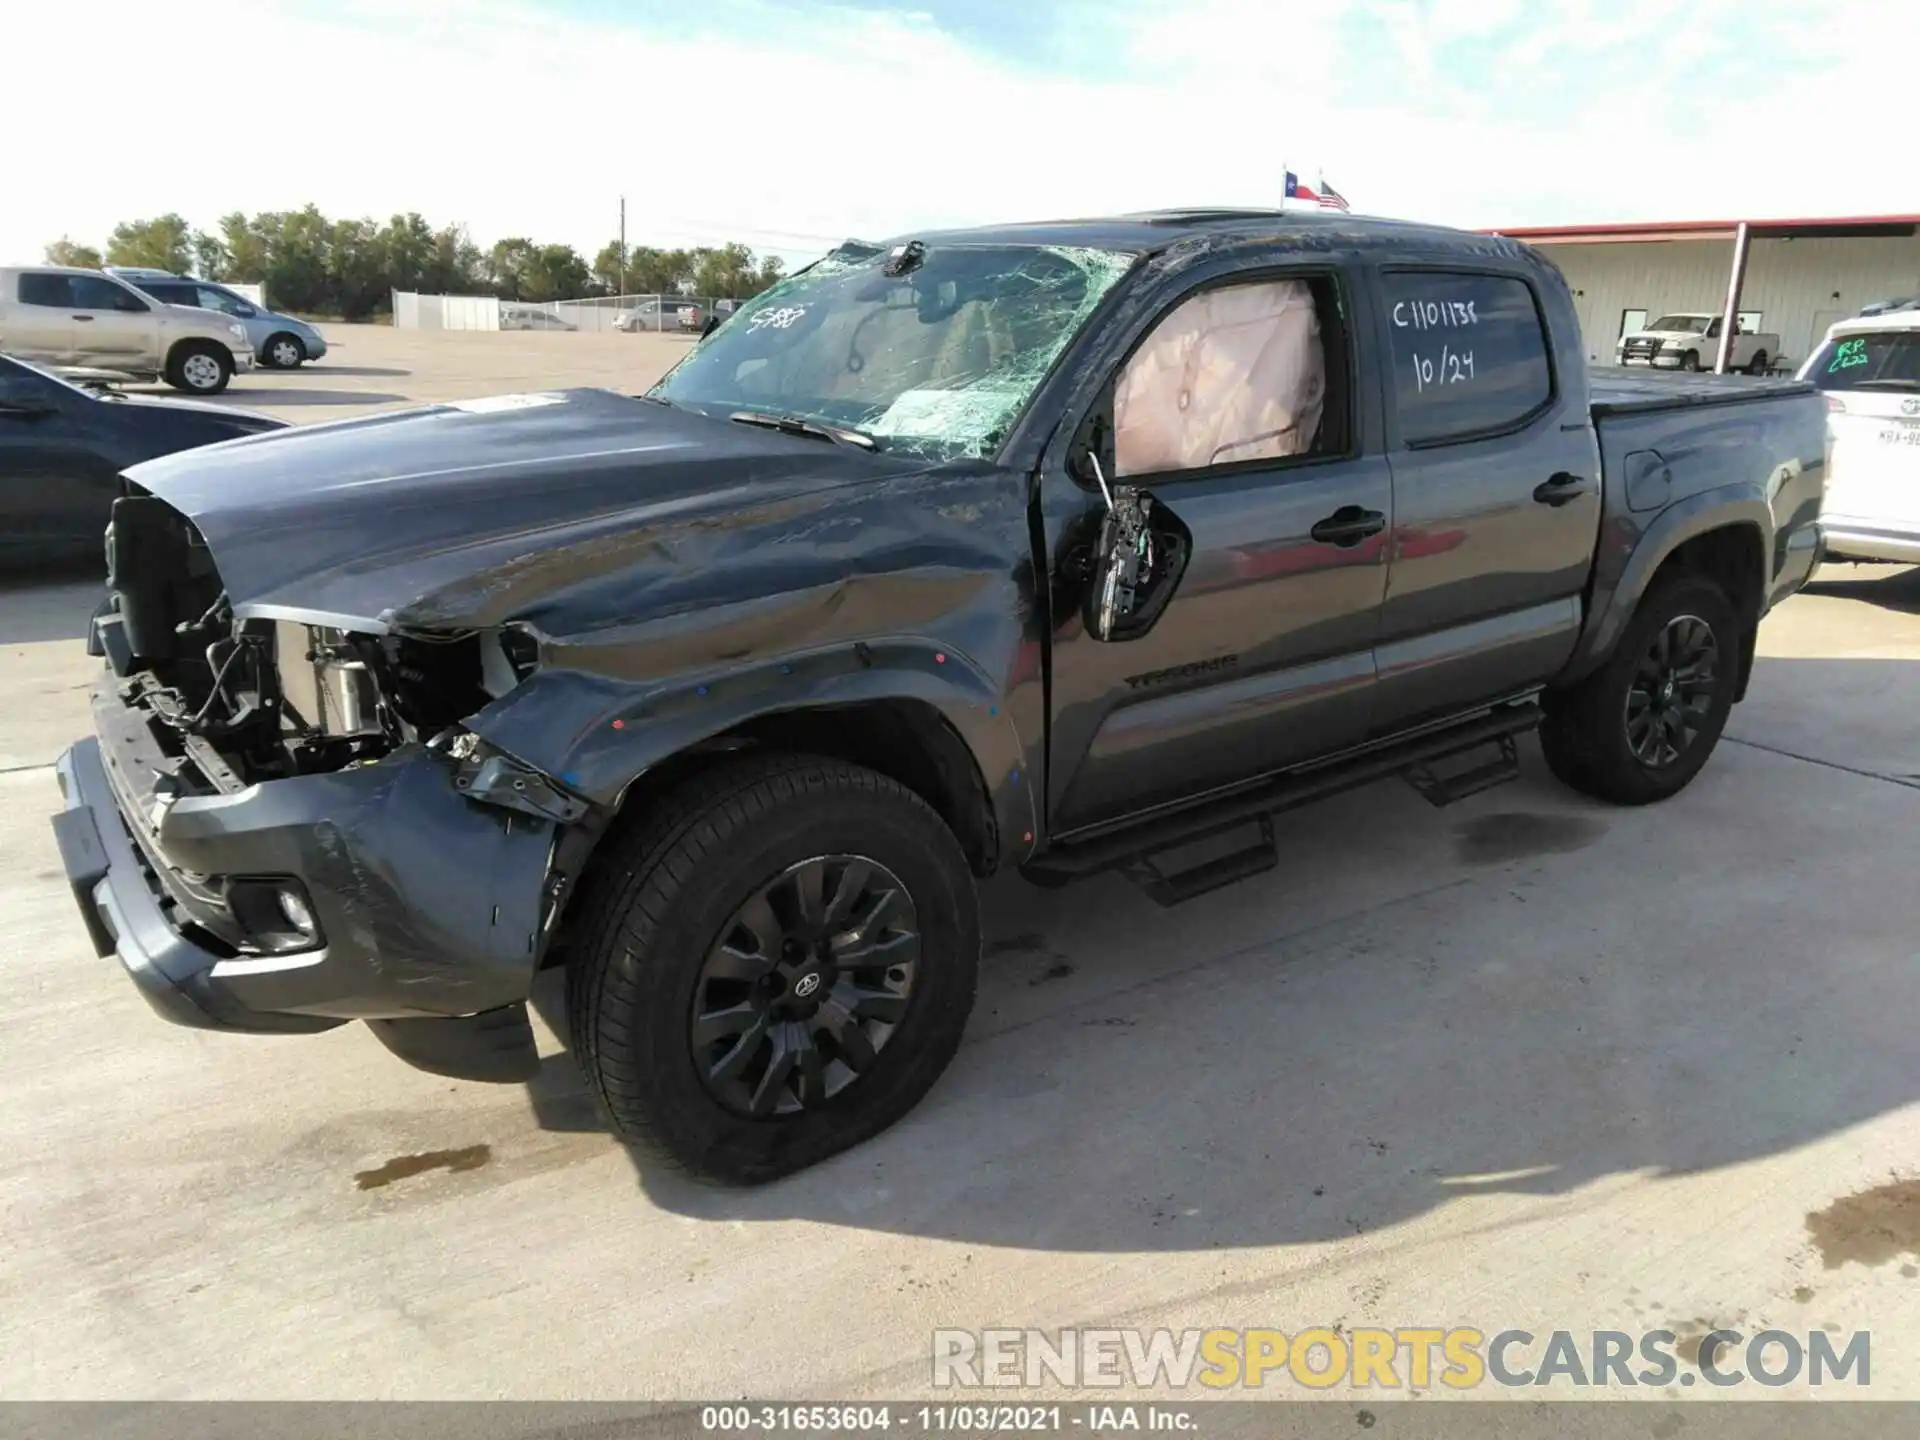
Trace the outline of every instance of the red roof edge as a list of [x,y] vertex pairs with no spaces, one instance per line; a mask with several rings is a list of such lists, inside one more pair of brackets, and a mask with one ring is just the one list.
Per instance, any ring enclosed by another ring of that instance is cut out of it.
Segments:
[[[1732,220],[1630,222],[1577,225],[1492,228],[1479,232],[1532,241],[1561,241],[1680,238],[1707,238],[1733,234],[1740,221]],[[1920,214],[1901,214],[1763,219],[1748,219],[1750,233],[1758,235],[1785,230],[1879,226],[1920,226]]]

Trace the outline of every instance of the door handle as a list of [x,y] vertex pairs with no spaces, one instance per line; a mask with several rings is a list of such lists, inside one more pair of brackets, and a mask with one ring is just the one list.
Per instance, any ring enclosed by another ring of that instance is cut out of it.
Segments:
[[1348,548],[1384,530],[1387,519],[1383,513],[1365,509],[1356,505],[1347,505],[1315,524],[1310,531],[1311,538],[1317,542]]
[[92,322],[95,317],[89,314],[77,314],[70,317],[77,322]]
[[1588,493],[1588,483],[1584,477],[1565,472],[1558,472],[1534,489],[1533,498],[1538,502],[1557,507]]

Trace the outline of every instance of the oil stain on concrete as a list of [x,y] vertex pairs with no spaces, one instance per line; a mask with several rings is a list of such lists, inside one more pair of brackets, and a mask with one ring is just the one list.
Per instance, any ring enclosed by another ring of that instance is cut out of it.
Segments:
[[1826,1269],[1836,1269],[1852,1260],[1870,1268],[1907,1256],[1920,1256],[1920,1180],[1912,1179],[1893,1182],[1837,1200],[1825,1209],[1807,1214],[1806,1227]]
[[1497,864],[1549,854],[1571,853],[1589,847],[1606,833],[1607,825],[1584,816],[1522,812],[1502,812],[1469,819],[1455,828],[1456,853],[1461,861],[1473,864]]
[[434,1151],[396,1157],[375,1168],[357,1172],[354,1177],[357,1188],[364,1190],[376,1189],[432,1170],[443,1169],[451,1173],[476,1170],[491,1159],[491,1147],[484,1143],[458,1149]]

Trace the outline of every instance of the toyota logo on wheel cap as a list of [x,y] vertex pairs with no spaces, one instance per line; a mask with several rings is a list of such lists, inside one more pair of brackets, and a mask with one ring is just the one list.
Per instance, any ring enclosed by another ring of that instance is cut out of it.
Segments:
[[809,972],[798,979],[793,988],[794,995],[799,998],[806,998],[810,996],[818,989],[822,979],[818,972]]

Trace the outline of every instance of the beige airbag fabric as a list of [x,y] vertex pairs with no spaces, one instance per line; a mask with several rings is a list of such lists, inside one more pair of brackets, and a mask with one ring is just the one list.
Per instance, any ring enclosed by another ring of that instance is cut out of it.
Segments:
[[1202,468],[1212,465],[1301,454],[1313,447],[1326,394],[1324,354],[1310,285],[1299,280],[1228,286],[1203,293],[1183,303],[1159,325],[1127,365],[1115,393],[1115,460],[1119,476]]

